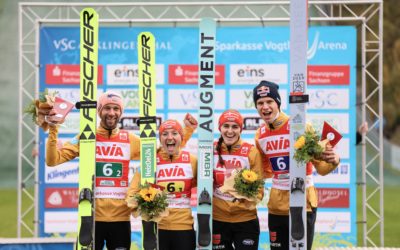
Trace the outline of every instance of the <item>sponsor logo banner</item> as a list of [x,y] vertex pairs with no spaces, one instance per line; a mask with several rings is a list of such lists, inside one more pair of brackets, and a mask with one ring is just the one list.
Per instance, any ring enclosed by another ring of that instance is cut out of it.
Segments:
[[263,121],[260,117],[254,116],[252,117],[244,117],[243,124],[243,130],[257,130],[260,126],[262,123],[263,125]]
[[317,189],[318,193],[318,207],[331,208],[349,208],[349,202],[350,196],[349,189],[347,188],[320,188],[320,187]]
[[[106,66],[107,70],[107,85],[138,85],[138,64],[110,64]],[[156,84],[164,84],[165,81],[164,76],[164,64],[155,64],[156,80]]]
[[318,211],[317,216],[316,222],[315,226],[316,232],[333,233],[350,233],[351,231],[351,217],[350,212],[324,212]]
[[[197,89],[190,90],[184,89],[169,89],[168,92],[169,103],[168,105],[169,109],[185,110],[192,109],[197,109],[198,105],[198,97],[199,93]],[[215,92],[214,109],[225,109],[225,90],[220,90],[216,89]]]
[[[123,100],[124,108],[125,110],[130,109],[139,109],[139,93],[138,89],[114,89],[112,90],[120,94]],[[164,107],[164,93],[162,89],[156,89],[156,108],[159,109],[163,109]]]
[[56,187],[58,188],[45,188],[45,208],[77,208],[78,206],[78,196],[79,198],[78,188],[77,188]]
[[45,183],[78,183],[79,171],[79,163],[77,162],[64,162],[66,163],[61,164],[56,167],[48,167],[46,164],[45,171]]
[[307,69],[308,69],[308,85],[350,85],[350,65],[309,65]]
[[324,110],[339,109],[344,109],[347,111],[349,108],[349,89],[312,89],[308,89],[310,100],[308,105],[308,109],[315,109],[319,110],[324,109]]
[[230,84],[254,84],[254,86],[263,80],[266,80],[274,82],[278,84],[288,84],[288,64],[230,64]]
[[[233,89],[229,91],[229,107],[233,109],[237,109],[241,110],[243,109],[255,111],[255,105],[254,105],[252,89]],[[281,100],[281,108],[282,110],[286,110],[288,106],[287,98],[288,94],[288,93],[287,89],[280,89],[279,92],[280,92]]]
[[[119,124],[119,128],[126,130],[139,130],[139,127],[137,123],[139,119],[139,116],[126,116],[121,118]],[[157,129],[158,129],[162,121],[162,118],[160,117],[156,117],[156,123]]]
[[317,184],[349,184],[350,182],[350,164],[348,163],[340,163],[338,167],[335,169],[329,174],[325,176],[320,176],[316,171],[315,169],[313,172],[314,178],[314,182]]
[[77,232],[78,226],[78,212],[53,212],[45,211],[44,214],[44,232],[47,233],[60,233]]
[[[80,66],[77,64],[46,64],[45,71],[46,71],[45,76],[45,84],[59,84],[76,85],[80,85]],[[98,65],[98,84],[103,84],[103,69],[102,65]]]
[[[168,70],[169,74],[168,83],[171,84],[192,84],[197,85],[198,83],[198,65],[189,65],[177,64],[173,64],[168,66]],[[225,82],[225,65],[216,65],[215,70],[215,83],[218,84],[224,84]]]

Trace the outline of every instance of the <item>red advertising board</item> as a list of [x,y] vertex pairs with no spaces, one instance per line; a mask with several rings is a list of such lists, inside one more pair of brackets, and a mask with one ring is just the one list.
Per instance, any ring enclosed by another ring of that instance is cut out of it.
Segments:
[[[76,85],[80,85],[80,65],[76,64],[46,64],[45,84],[57,84]],[[99,64],[98,69],[98,84],[103,84],[103,66]]]
[[350,65],[309,65],[307,75],[308,73],[308,85],[350,85]]
[[[181,65],[173,64],[168,66],[169,75],[168,80],[169,84],[197,84],[198,82],[198,65]],[[225,82],[225,65],[216,65],[215,70],[215,83],[218,84],[224,84]]]
[[45,208],[77,208],[78,204],[78,188],[71,188],[60,187],[56,188],[46,188],[45,191]]
[[318,207],[331,208],[349,208],[349,189],[345,188],[317,188],[318,192]]

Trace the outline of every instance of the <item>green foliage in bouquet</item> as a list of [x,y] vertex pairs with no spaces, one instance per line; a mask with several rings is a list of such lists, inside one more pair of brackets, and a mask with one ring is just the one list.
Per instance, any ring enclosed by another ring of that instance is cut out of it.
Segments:
[[167,196],[166,192],[162,191],[158,189],[154,188],[148,184],[144,184],[146,185],[141,186],[141,190],[133,196],[127,198],[127,202],[128,206],[135,209],[134,216],[141,216],[143,220],[150,221],[158,221],[160,217],[164,217],[167,206],[168,208]]
[[264,184],[264,180],[260,179],[257,173],[251,170],[247,169],[243,169],[239,171],[239,173],[235,176],[234,183],[234,187],[236,190],[238,194],[245,196],[249,198],[257,198],[258,192],[259,194],[259,190]]
[[315,131],[306,131],[305,133],[298,138],[294,145],[295,150],[294,159],[299,163],[304,163],[304,164],[312,160],[313,158],[316,159],[320,158],[321,155],[324,149],[323,148],[319,143],[321,137],[317,135]]

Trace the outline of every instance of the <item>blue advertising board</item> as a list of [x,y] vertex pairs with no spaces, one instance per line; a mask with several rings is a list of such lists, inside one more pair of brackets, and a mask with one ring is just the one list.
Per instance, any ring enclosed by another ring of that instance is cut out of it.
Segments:
[[[356,245],[357,236],[356,215],[356,158],[355,143],[356,125],[354,120],[356,109],[356,28],[351,26],[314,26],[309,28],[308,71],[308,90],[310,97],[307,118],[319,132],[322,128],[322,123],[326,121],[339,131],[344,137],[335,148],[341,158],[341,164],[332,174],[323,177],[314,174],[315,185],[318,187],[319,205],[314,246],[349,246]],[[182,28],[108,27],[100,29],[99,40],[99,81],[98,94],[110,89],[120,93],[124,101],[125,109],[120,126],[138,132],[133,121],[138,115],[137,51],[136,36],[143,31],[151,31],[156,39],[157,115],[161,120],[171,118],[182,120],[187,112],[197,113],[197,90],[198,28]],[[245,118],[245,126],[242,136],[243,140],[254,144],[255,130],[260,122],[252,100],[252,89],[260,80],[269,80],[280,84],[283,111],[290,114],[287,103],[289,91],[289,27],[222,27],[217,29],[216,56],[216,97],[215,106],[216,120],[225,109],[232,108],[239,110]],[[79,171],[77,159],[53,168],[47,167],[45,163],[45,145],[48,134],[40,131],[40,166],[39,173],[40,189],[39,204],[40,236],[73,236],[77,229],[76,191]],[[40,32],[40,90],[58,91],[60,97],[75,103],[79,98],[79,27],[41,27]],[[269,249],[268,214],[267,206],[269,189],[271,185],[267,180],[266,187],[266,196],[258,207],[261,232],[259,249]],[[59,130],[59,137],[62,142],[70,140],[78,133],[79,115],[77,110],[73,110]],[[140,247],[140,222],[132,219],[133,245]],[[197,135],[195,133],[185,148],[196,155]],[[132,170],[138,166],[138,162],[131,162]],[[215,136],[218,130],[215,126]]]

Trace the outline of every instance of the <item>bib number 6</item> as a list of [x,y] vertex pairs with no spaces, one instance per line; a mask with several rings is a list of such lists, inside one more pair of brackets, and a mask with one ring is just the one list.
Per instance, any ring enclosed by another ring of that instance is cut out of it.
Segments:
[[272,167],[274,171],[282,171],[289,170],[289,157],[287,156],[282,156],[280,157],[276,157],[270,158]]
[[118,163],[109,163],[100,162],[96,163],[96,176],[101,177],[113,177],[113,178],[122,176],[122,164]]

